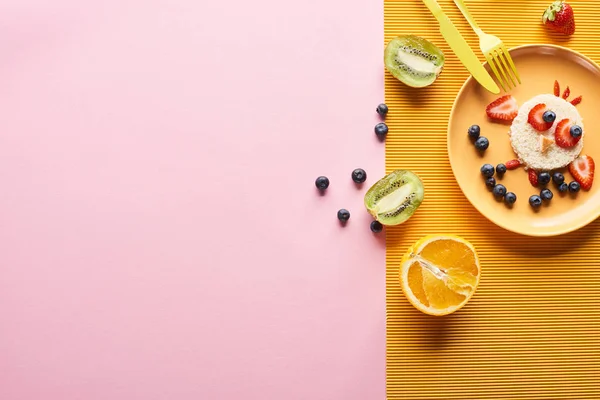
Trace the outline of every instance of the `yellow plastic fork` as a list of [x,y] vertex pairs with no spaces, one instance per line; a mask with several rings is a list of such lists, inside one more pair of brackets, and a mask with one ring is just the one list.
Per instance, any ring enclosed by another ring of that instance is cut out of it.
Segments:
[[479,38],[480,48],[498,81],[503,90],[507,91],[521,83],[519,76],[513,61],[509,53],[501,40],[497,37],[491,34],[487,34],[481,30],[468,10],[463,0],[454,0],[454,2],[467,20]]

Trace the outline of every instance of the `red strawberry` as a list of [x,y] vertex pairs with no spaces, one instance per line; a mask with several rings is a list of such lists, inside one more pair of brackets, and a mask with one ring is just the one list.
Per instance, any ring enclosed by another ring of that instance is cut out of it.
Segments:
[[569,89],[568,85],[563,93],[562,98],[566,100],[569,97],[570,93],[570,87]]
[[582,190],[589,190],[592,186],[594,177],[595,165],[594,160],[589,156],[585,155],[581,155],[570,164],[569,165],[569,171],[574,178],[581,186]]
[[582,99],[582,96],[579,96],[577,97],[570,102],[573,106],[575,106],[581,103]]
[[528,121],[531,126],[535,129],[539,131],[545,131],[551,128],[554,122],[545,122],[542,117],[547,110],[546,104],[538,104],[533,107],[530,111],[528,115]]
[[511,121],[517,116],[518,112],[518,106],[516,100],[510,95],[506,95],[497,99],[488,105],[486,109],[486,112],[489,118],[504,121]]
[[515,159],[516,160],[511,160],[506,162],[505,165],[507,170],[513,170],[519,167],[521,164],[519,160]]
[[557,80],[555,80],[554,87],[554,94],[555,96],[560,97],[560,86]]
[[530,168],[528,171],[528,176],[529,180],[533,187],[538,185],[538,176],[536,171]]
[[565,2],[561,1],[554,1],[545,11],[543,15],[542,22],[551,30],[568,35],[572,35],[575,31],[575,23],[573,10],[571,6]]
[[557,124],[555,132],[555,141],[558,146],[562,148],[569,148],[575,146],[581,138],[582,136],[576,138],[570,135],[570,129],[572,124],[569,119],[563,119]]

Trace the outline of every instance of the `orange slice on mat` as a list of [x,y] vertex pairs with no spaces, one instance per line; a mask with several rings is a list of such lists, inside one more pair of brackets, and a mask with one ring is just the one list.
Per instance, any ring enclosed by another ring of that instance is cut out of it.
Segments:
[[457,236],[450,235],[446,236],[427,236],[416,242],[402,258],[400,269],[400,280],[403,291],[410,303],[419,310],[427,314],[438,316],[449,314],[456,311],[465,305],[474,294],[480,279],[480,263],[474,247],[467,241]]

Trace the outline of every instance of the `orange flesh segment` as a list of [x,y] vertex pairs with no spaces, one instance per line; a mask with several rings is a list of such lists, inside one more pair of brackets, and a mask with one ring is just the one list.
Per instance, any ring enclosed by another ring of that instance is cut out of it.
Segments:
[[419,255],[424,259],[444,270],[452,269],[465,271],[475,276],[479,273],[476,263],[475,256],[470,248],[466,244],[452,240],[439,240],[427,244],[421,251]]
[[431,306],[437,309],[443,309],[461,304],[466,298],[466,296],[457,293],[448,287],[444,281],[433,272],[426,267],[423,271],[423,276],[424,286],[427,287],[427,296]]
[[419,262],[413,262],[408,271],[408,284],[414,296],[424,305],[428,307],[430,306],[427,296],[424,289],[423,282],[423,269]]

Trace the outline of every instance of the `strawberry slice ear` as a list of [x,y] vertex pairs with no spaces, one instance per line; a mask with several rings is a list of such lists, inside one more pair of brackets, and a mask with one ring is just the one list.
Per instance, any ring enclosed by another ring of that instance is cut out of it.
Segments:
[[573,177],[581,186],[582,190],[590,190],[592,186],[594,178],[595,170],[595,164],[593,159],[589,156],[585,155],[581,155],[572,162],[569,166],[569,171]]
[[574,106],[576,106],[581,103],[582,99],[582,96],[579,96],[570,101],[570,103]]
[[518,112],[518,105],[515,98],[510,95],[505,95],[495,100],[486,107],[486,113],[489,118],[493,120],[504,121],[511,121],[517,116]]
[[554,85],[554,95],[558,97],[560,97],[560,86],[557,80],[555,80]]

